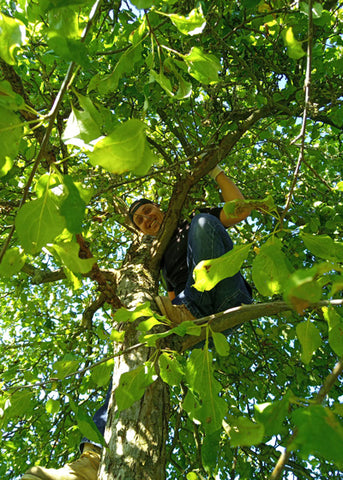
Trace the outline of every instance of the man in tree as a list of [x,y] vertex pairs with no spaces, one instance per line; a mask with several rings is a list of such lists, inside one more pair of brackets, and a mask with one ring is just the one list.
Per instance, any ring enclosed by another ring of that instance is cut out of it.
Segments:
[[[237,216],[227,216],[222,208],[209,208],[192,217],[191,224],[185,220],[179,223],[164,253],[161,265],[163,275],[168,291],[168,297],[160,297],[156,298],[159,308],[172,322],[176,323],[213,314],[244,303],[251,303],[251,290],[240,273],[223,280],[211,290],[206,292],[199,292],[193,286],[193,270],[200,261],[219,257],[233,248],[233,243],[225,229],[234,225],[245,219],[251,211],[246,208],[241,210]],[[143,234],[156,236],[159,232],[164,219],[164,214],[156,204],[144,198],[133,203],[130,208],[130,216],[133,223]],[[217,166],[210,173],[220,187],[225,202],[244,198],[241,192],[231,179]]]
[[[236,216],[227,216],[221,207],[204,209],[193,217],[190,223],[186,220],[180,222],[167,246],[161,262],[162,273],[168,290],[168,297],[159,297],[155,299],[161,310],[174,324],[213,314],[244,303],[248,304],[252,302],[251,289],[242,276],[240,272],[219,282],[212,290],[205,292],[199,292],[193,286],[193,269],[200,261],[219,257],[233,248],[233,242],[225,229],[244,220],[250,213],[250,208],[243,208]],[[101,446],[93,443],[88,439],[84,438],[81,443],[82,454],[80,458],[58,470],[39,467],[33,467],[27,471],[21,480],[96,480],[101,456]],[[143,198],[134,202],[129,209],[129,215],[134,225],[145,235],[155,236],[159,233],[165,217],[159,206],[150,200]],[[209,174],[219,185],[225,202],[244,198],[240,190],[218,165]],[[108,405],[111,391],[110,385],[105,402],[95,415],[93,419],[102,436],[106,427]]]

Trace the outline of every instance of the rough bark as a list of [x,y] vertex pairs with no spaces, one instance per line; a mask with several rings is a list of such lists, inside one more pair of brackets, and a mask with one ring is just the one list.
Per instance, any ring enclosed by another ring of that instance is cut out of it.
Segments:
[[[151,354],[151,348],[142,347],[115,358],[112,394],[109,409],[109,417],[105,433],[105,440],[109,447],[104,451],[99,474],[99,480],[161,480],[165,479],[166,461],[166,442],[168,431],[169,409],[169,394],[167,386],[159,378],[149,386],[140,401],[136,401],[131,407],[118,413],[115,398],[115,390],[119,383],[121,374],[138,367],[148,360]],[[138,246],[132,245],[122,268],[117,290],[118,295],[129,309],[139,304],[148,300],[153,302],[157,287],[156,277],[150,270],[151,246],[148,242]],[[139,342],[135,322],[130,324],[118,325],[118,329],[125,329],[125,341],[119,348],[123,350]]]

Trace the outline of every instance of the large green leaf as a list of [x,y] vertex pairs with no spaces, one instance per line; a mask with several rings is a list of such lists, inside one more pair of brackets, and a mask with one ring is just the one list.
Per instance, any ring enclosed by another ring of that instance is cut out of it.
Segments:
[[26,255],[20,252],[19,248],[15,247],[7,250],[0,264],[0,276],[6,277],[10,277],[20,271],[24,265],[26,260]]
[[328,322],[329,336],[328,340],[331,347],[334,352],[339,356],[343,356],[343,319],[336,310],[332,307],[324,307],[323,312],[325,320]]
[[201,5],[199,5],[198,8],[193,9],[187,16],[185,16],[174,14],[167,14],[167,15],[180,32],[186,35],[196,35],[202,33],[206,25],[206,20],[203,14]]
[[284,299],[293,306],[298,313],[301,313],[312,303],[318,302],[320,300],[322,291],[320,285],[316,279],[317,269],[313,268],[314,269],[300,269],[290,275],[284,290]]
[[163,352],[159,358],[159,364],[160,376],[164,382],[170,385],[179,385],[184,375],[184,370],[182,366],[176,358],[175,354],[171,353]]
[[192,418],[201,422],[206,432],[212,433],[221,428],[223,420],[227,411],[227,406],[225,400],[218,395],[221,389],[220,384],[214,377],[213,372],[212,356],[207,347],[203,350],[199,349],[193,350],[187,361],[186,370],[186,380],[190,389],[194,392],[199,400],[198,402],[190,401],[186,402],[184,407]]
[[296,332],[302,348],[302,353],[301,357],[303,362],[308,365],[314,353],[319,347],[321,345],[322,341],[318,328],[310,321],[305,321],[300,323],[296,327]]
[[73,241],[74,242],[56,243],[52,245],[53,249],[55,250],[62,262],[62,264],[74,273],[78,273],[85,274],[89,272],[92,268],[96,261],[96,259],[94,258],[83,259],[79,257],[79,252],[80,248],[79,244]]
[[193,47],[188,55],[183,56],[184,60],[188,67],[188,71],[190,75],[200,82],[206,84],[212,84],[218,82],[218,72],[222,69],[219,60],[213,55],[204,53],[201,49],[197,47]]
[[69,231],[74,234],[81,233],[82,229],[82,224],[85,212],[86,207],[85,203],[81,197],[80,193],[78,189],[75,185],[72,178],[68,175],[65,175],[63,179],[65,186],[67,190],[67,195],[63,200],[60,207],[60,212],[64,217],[66,222],[66,226]]
[[97,444],[102,444],[100,445],[107,446],[105,441],[94,421],[84,408],[78,406],[76,414],[77,424],[83,436],[93,442]]
[[109,135],[98,141],[95,145],[93,151],[88,153],[90,160],[92,164],[101,166],[110,172],[119,174],[124,172],[131,171],[138,175],[142,175],[147,173],[155,159],[153,154],[148,146],[145,134],[145,124],[139,120],[131,119],[119,126]]
[[285,31],[284,36],[284,40],[285,44],[287,47],[287,53],[290,58],[297,60],[301,58],[305,55],[305,52],[302,47],[302,43],[296,39],[292,27],[290,27]]
[[291,392],[288,392],[281,400],[273,402],[267,402],[262,404],[258,404],[254,405],[255,411],[255,417],[258,423],[263,424],[265,431],[265,435],[269,436],[276,435],[281,433],[283,428],[283,424],[286,417],[289,409]]
[[147,387],[157,378],[153,364],[148,362],[132,370],[121,375],[119,384],[116,390],[115,396],[118,409],[120,411],[130,407],[138,400],[142,397]]
[[338,468],[343,468],[342,448],[343,442],[343,428],[342,424],[329,408],[318,405],[313,405],[306,408],[299,408],[293,412],[292,417],[297,428],[297,434],[291,443],[290,450],[297,450],[305,460],[310,455],[317,455],[335,463]]
[[1,13],[0,14],[0,57],[6,62],[11,65],[15,64],[15,50],[22,45],[25,41],[25,34],[26,36],[25,26],[22,22],[14,18],[9,17]]
[[252,276],[255,286],[262,295],[269,296],[282,292],[286,282],[291,272],[291,268],[288,263],[286,256],[282,251],[282,244],[280,240],[275,237],[273,237],[266,242],[259,250],[253,262],[252,269]]
[[22,96],[15,92],[13,90],[10,83],[7,81],[0,81],[0,107],[11,110],[16,110],[23,109],[25,105],[24,98],[23,100]]
[[301,237],[307,249],[311,251],[315,255],[321,258],[334,261],[343,261],[343,242],[335,242],[330,236],[326,235],[311,235],[306,233],[302,233]]
[[9,109],[0,107],[0,142],[1,146],[0,155],[0,177],[7,173],[6,169],[1,172],[1,170],[6,164],[7,161],[11,167],[13,161],[16,157],[18,155],[20,142],[23,134],[23,129],[20,118]]
[[72,105],[72,111],[69,116],[67,122],[62,138],[65,143],[75,145],[81,147],[86,147],[92,144],[92,142],[101,136],[101,132],[99,127],[98,118],[94,116],[93,110],[90,109],[78,110]]
[[230,251],[220,257],[214,259],[201,261],[195,268],[193,272],[193,277],[195,281],[193,287],[202,292],[210,290],[216,286],[220,281],[228,277],[231,277],[239,271],[245,259],[247,258],[251,245],[247,244],[248,245],[237,245]]
[[140,41],[138,43],[128,48],[121,56],[117,62],[113,70],[110,74],[104,75],[98,74],[93,77],[90,82],[88,88],[88,93],[94,89],[96,89],[99,93],[104,94],[115,91],[118,86],[120,78],[124,75],[127,75],[133,71],[135,64],[142,59],[142,46]]
[[230,424],[225,429],[230,437],[230,444],[232,447],[243,446],[248,446],[257,445],[262,442],[264,435],[264,425],[253,421],[246,417],[241,416],[237,418],[230,417]]
[[18,236],[23,248],[29,253],[38,253],[47,243],[52,243],[57,236],[62,232],[65,226],[64,218],[60,214],[56,205],[48,193],[46,195],[30,202],[26,203],[19,211],[16,218],[15,223]]

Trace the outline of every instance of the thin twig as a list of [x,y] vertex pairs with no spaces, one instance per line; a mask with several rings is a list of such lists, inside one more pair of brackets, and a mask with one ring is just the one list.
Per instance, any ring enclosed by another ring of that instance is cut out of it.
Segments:
[[307,56],[306,74],[304,84],[305,99],[304,104],[303,117],[301,131],[298,137],[291,142],[291,144],[296,143],[300,138],[301,140],[300,149],[296,166],[293,176],[293,180],[287,198],[285,207],[280,220],[281,228],[283,223],[285,216],[289,209],[295,188],[297,182],[301,164],[304,158],[305,145],[306,127],[308,113],[310,106],[310,94],[311,76],[312,54],[313,23],[312,18],[312,0],[309,0],[308,7],[308,33]]

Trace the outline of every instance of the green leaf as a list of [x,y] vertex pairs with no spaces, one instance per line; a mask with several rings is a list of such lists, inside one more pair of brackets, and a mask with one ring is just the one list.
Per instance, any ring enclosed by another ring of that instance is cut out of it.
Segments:
[[79,257],[79,253],[80,247],[78,243],[74,241],[69,242],[57,243],[52,245],[53,249],[55,250],[62,262],[65,267],[66,267],[74,273],[79,273],[84,274],[89,273],[96,261],[96,258],[91,258],[83,259]]
[[326,460],[334,462],[339,469],[343,467],[342,449],[343,441],[343,427],[336,416],[331,412],[329,408],[318,405],[313,405],[306,408],[299,408],[292,413],[292,418],[297,428],[297,434],[289,447],[292,450],[298,450],[302,458],[307,459],[309,455],[313,455],[325,458]]
[[49,48],[50,48],[60,57],[65,60],[69,62],[74,62],[84,67],[85,68],[89,68],[88,53],[85,43],[78,39],[64,37],[60,35],[56,34],[55,35],[51,35],[48,41]]
[[164,69],[171,73],[168,78],[162,71],[158,73],[153,70],[150,71],[150,78],[157,82],[168,94],[168,95],[176,100],[181,100],[187,98],[191,95],[192,91],[192,87],[191,83],[185,81],[181,74],[178,71],[173,61],[168,57],[164,63]]
[[329,335],[328,338],[330,346],[335,353],[340,357],[343,355],[343,319],[333,307],[323,307],[323,312],[325,320],[328,322]]
[[150,302],[145,302],[136,306],[133,310],[129,310],[126,308],[122,307],[116,311],[113,318],[116,323],[120,323],[130,321],[128,322],[133,322],[138,319],[142,317],[152,317],[154,314],[150,306]]
[[201,422],[206,433],[212,433],[221,428],[223,420],[227,412],[227,406],[225,401],[219,394],[221,387],[219,383],[213,376],[213,358],[207,347],[203,350],[199,349],[193,350],[187,361],[186,368],[186,379],[189,386],[192,391],[197,393],[199,399],[199,403],[195,403],[192,409],[192,402],[188,403],[188,409],[184,406],[191,417]]
[[251,421],[249,418],[244,417],[240,417],[236,418],[232,417],[230,419],[230,425],[225,429],[230,437],[230,444],[232,447],[243,446],[248,446],[257,445],[262,442],[264,435],[264,427],[262,424]]
[[9,82],[5,81],[0,81],[0,108],[3,108],[11,110],[19,110],[24,108],[25,104],[24,99],[18,94],[13,91],[11,86]]
[[306,233],[302,233],[301,237],[307,249],[311,251],[315,255],[326,260],[339,261],[343,261],[343,242],[335,242],[330,236],[326,235],[311,235]]
[[283,289],[286,281],[290,274],[290,268],[286,257],[282,251],[282,242],[274,236],[261,247],[252,263],[252,276],[255,286],[262,295],[267,296],[271,296],[280,293]]
[[296,39],[294,35],[293,28],[289,27],[286,31],[284,35],[284,40],[285,44],[287,47],[287,53],[289,57],[296,60],[302,58],[305,54],[304,50],[302,48],[302,43]]
[[216,431],[210,434],[208,433],[204,436],[203,443],[201,449],[201,454],[202,464],[205,470],[209,473],[214,472],[218,464],[218,458],[220,450],[220,446],[219,443],[221,439],[221,430]]
[[203,14],[201,4],[199,7],[191,11],[188,16],[183,16],[175,14],[169,14],[167,15],[180,32],[186,35],[196,35],[202,33],[206,25],[206,20]]
[[[4,169],[5,162],[9,160],[14,160],[17,156],[19,152],[19,146],[23,133],[23,129],[20,118],[14,113],[10,110],[0,107],[0,142],[1,146],[0,155],[0,167],[1,165],[1,161]],[[3,172],[1,176],[7,173],[8,170]]]
[[82,407],[78,406],[76,414],[77,424],[83,436],[93,442],[97,444],[101,444],[102,446],[106,447],[105,441],[98,428],[94,422],[91,416]]
[[308,321],[300,322],[296,327],[296,332],[302,348],[302,353],[301,357],[303,362],[307,364],[310,362],[313,355],[317,348],[321,345],[322,341],[319,332],[317,328],[312,322]]
[[179,385],[184,375],[184,369],[178,361],[175,355],[176,354],[164,352],[159,356],[159,362],[160,376],[164,382],[172,386],[175,385]]
[[121,56],[115,66],[112,73],[105,75],[98,74],[93,77],[90,82],[88,88],[88,92],[96,89],[99,93],[104,94],[115,91],[118,87],[119,81],[122,76],[130,74],[133,70],[136,63],[142,60],[142,46],[140,42],[128,48]]
[[15,222],[17,233],[20,241],[24,249],[28,252],[33,254],[38,253],[47,243],[52,243],[57,236],[63,231],[65,225],[64,218],[60,215],[57,207],[49,195],[45,196],[27,203],[19,210]]
[[214,343],[215,348],[218,354],[222,356],[226,356],[229,355],[230,351],[230,346],[227,339],[223,333],[211,331],[211,333]]
[[153,316],[144,321],[140,322],[137,328],[139,331],[144,332],[150,331],[153,327],[157,325],[161,325],[161,322]]
[[[93,142],[101,136],[101,132],[99,126],[99,119],[98,115],[94,114],[96,109],[89,109],[81,111],[76,110],[72,104],[72,111],[67,121],[66,127],[63,133],[62,138],[65,144],[71,144],[81,147],[89,147]],[[87,105],[86,101],[83,105]]]
[[75,372],[76,372],[80,364],[80,361],[76,359],[74,355],[70,354],[66,354],[63,358],[63,359],[58,361],[54,363],[53,368],[57,373],[53,375],[58,379],[62,379]]
[[18,391],[13,393],[10,397],[10,405],[5,412],[6,412],[6,416],[10,418],[17,417],[21,418],[31,413],[33,407],[33,403],[32,396],[31,392],[25,391]]
[[264,425],[265,435],[270,437],[281,433],[283,428],[283,423],[288,413],[290,401],[289,399],[291,392],[287,393],[283,399],[279,401],[265,403],[263,404],[254,404],[255,413],[255,417],[258,423]]
[[188,55],[183,56],[184,60],[188,67],[188,71],[190,75],[200,82],[206,84],[212,84],[218,82],[218,72],[222,69],[219,61],[214,55],[210,54],[205,54],[201,49],[197,47],[193,47]]
[[220,281],[226,278],[231,277],[237,273],[240,269],[242,264],[247,257],[251,246],[251,244],[245,245],[235,245],[233,249],[220,257],[213,259],[201,261],[195,268],[193,272],[193,277],[195,281],[193,287],[202,292],[210,290],[216,286]]
[[0,267],[0,276],[5,277],[10,277],[14,275],[20,271],[24,265],[26,260],[26,255],[20,252],[19,248],[13,247],[5,252],[5,254],[1,262]]
[[60,212],[64,217],[66,222],[66,226],[69,231],[74,234],[81,233],[82,229],[82,223],[84,216],[86,207],[85,203],[81,197],[78,189],[75,185],[73,181],[71,176],[65,175],[63,179],[66,188],[68,192],[66,198],[62,202],[60,208]]
[[20,21],[14,18],[9,17],[1,13],[0,14],[0,57],[7,63],[11,65],[15,65],[15,50],[19,47],[25,43],[25,35],[26,37],[25,25]]
[[59,412],[61,406],[59,401],[50,398],[46,403],[45,407],[47,412],[48,413],[53,415]]
[[110,359],[105,362],[102,363],[93,368],[91,372],[91,379],[100,387],[108,385],[109,381],[113,372],[114,359]]
[[157,378],[153,364],[148,362],[132,370],[122,374],[120,378],[119,384],[116,390],[115,395],[117,406],[119,411],[125,410],[131,406],[143,396],[147,387]]
[[321,297],[321,286],[314,278],[317,273],[317,268],[311,269],[304,269],[294,272],[289,278],[285,287],[284,296],[285,300],[293,306],[298,313],[302,313],[310,304],[318,302]]
[[131,0],[131,3],[138,9],[148,9],[152,7],[154,2],[151,0]]
[[108,136],[98,141],[95,145],[93,152],[89,152],[89,157],[92,164],[101,166],[110,172],[120,174],[128,171],[132,171],[138,175],[146,174],[155,159],[148,146],[145,134],[145,124],[139,120],[131,119],[119,126]]

